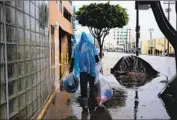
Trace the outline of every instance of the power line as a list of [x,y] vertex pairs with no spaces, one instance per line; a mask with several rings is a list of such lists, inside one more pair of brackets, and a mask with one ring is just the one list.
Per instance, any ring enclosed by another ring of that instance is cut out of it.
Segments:
[[[170,6],[171,4],[175,4],[175,1],[164,1],[164,4],[168,4],[168,8],[165,9],[165,11],[166,11],[168,15],[167,16],[168,21],[170,22],[170,14],[171,10]],[[166,38],[167,42],[167,53],[169,56],[169,42]],[[165,45],[165,47],[166,47],[166,46]]]

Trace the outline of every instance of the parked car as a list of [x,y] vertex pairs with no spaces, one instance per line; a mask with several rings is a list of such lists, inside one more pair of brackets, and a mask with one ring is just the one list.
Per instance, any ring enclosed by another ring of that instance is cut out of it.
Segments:
[[171,53],[169,53],[170,58],[171,57],[175,57],[175,53],[173,52]]

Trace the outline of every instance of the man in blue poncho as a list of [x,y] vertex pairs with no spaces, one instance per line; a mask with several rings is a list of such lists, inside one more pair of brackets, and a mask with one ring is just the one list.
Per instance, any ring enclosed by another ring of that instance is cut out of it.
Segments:
[[[89,106],[89,108],[90,112],[91,111],[95,108],[96,104],[96,98],[95,93],[96,89],[94,85],[96,74],[96,63],[100,62],[99,61],[98,55],[97,51],[95,47],[91,42],[84,31],[83,33],[82,31],[80,41],[77,45],[73,50],[71,64],[70,68],[70,72],[73,72],[73,74],[75,78],[79,78],[80,77],[81,98],[81,100],[83,104],[81,104],[83,111],[87,111]],[[87,85],[89,82],[90,90],[89,98],[88,99],[87,92]]]

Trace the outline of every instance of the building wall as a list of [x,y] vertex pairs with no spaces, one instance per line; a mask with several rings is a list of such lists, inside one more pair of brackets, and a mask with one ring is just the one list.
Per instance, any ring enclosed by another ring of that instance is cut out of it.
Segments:
[[[69,46],[68,45],[68,41],[71,42],[70,38],[67,37],[67,35],[71,36],[73,33],[73,28],[72,21],[69,21],[66,17],[65,19],[64,12],[64,8],[66,8],[69,14],[73,15],[72,8],[70,2],[66,1],[61,1],[61,0],[59,1],[51,1],[49,2],[50,18],[49,16],[50,22],[50,26],[54,26],[55,28],[55,64],[54,66],[51,66],[51,79],[54,75],[56,77],[52,78],[56,81],[54,82],[57,83],[67,68],[68,60],[68,50]],[[64,34],[64,35],[59,34],[61,33]],[[52,61],[52,58],[51,59]]]
[[[56,24],[60,25],[64,31],[65,31],[69,34],[73,34],[72,25],[61,13],[55,11],[60,9],[60,6],[57,10],[57,6],[53,3],[57,1],[52,1],[53,6],[47,2],[39,1],[0,1],[0,65],[0,119],[30,119],[43,105],[47,98],[51,93],[54,89],[55,85],[58,81],[60,73],[59,68],[60,68],[59,55],[59,32],[58,28],[54,28],[54,41],[51,41],[52,36],[51,33],[51,25],[55,27]],[[49,14],[49,23],[44,29],[40,27],[39,22],[39,12],[41,4],[45,2],[50,9]],[[66,0],[64,6],[68,9],[69,3]],[[50,59],[52,55],[55,59]]]
[[39,6],[45,2],[35,1],[8,1],[4,2],[0,1],[0,57],[1,55],[0,62],[0,119],[7,119],[11,118],[18,119],[27,119],[31,118],[44,103],[52,89],[53,81],[50,81],[49,72],[50,71],[49,66],[49,48],[48,25],[44,30],[40,27],[38,23],[39,16]]
[[148,40],[142,40],[142,43],[141,52],[143,55],[147,55],[148,53],[148,48],[149,50],[148,44]]
[[59,1],[50,1],[49,4],[50,18],[49,18],[50,20],[50,24],[53,25],[60,25],[60,26],[62,29],[70,34],[73,34],[73,28],[72,23],[67,20],[63,15],[63,7],[65,7],[72,16],[74,14],[71,12],[72,10],[70,3],[67,1],[62,1],[62,11],[60,11],[59,6]]
[[125,47],[126,45],[126,41],[127,43],[129,39],[130,41],[130,31],[128,29],[118,28],[120,29],[116,28],[114,30],[114,40],[116,40],[117,44],[116,42],[117,46],[121,45]]
[[[165,39],[163,38],[157,38],[159,39],[147,40],[143,40],[142,43],[142,54],[148,54],[148,50],[152,48],[150,47],[152,47],[153,54],[155,54],[155,49],[159,50],[160,51],[164,52],[165,49],[167,49],[167,43]],[[172,52],[174,52],[174,50],[171,44],[169,46],[169,50],[170,54]]]

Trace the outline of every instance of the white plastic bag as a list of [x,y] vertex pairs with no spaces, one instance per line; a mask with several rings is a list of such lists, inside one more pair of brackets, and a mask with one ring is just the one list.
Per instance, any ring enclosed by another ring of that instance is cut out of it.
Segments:
[[113,93],[112,89],[105,77],[100,73],[97,75],[97,83],[95,84],[97,88],[96,99],[98,104],[101,105],[102,104],[112,97]]
[[96,65],[96,72],[97,76],[96,76],[94,84],[97,84],[99,79],[99,74],[101,74],[100,71],[100,64],[98,62]]
[[78,78],[74,78],[73,74],[71,72],[68,76],[67,74],[63,79],[62,86],[68,93],[75,93],[77,91],[79,84],[79,79]]

